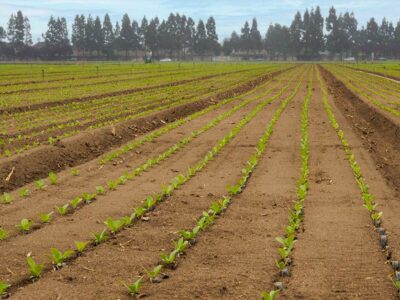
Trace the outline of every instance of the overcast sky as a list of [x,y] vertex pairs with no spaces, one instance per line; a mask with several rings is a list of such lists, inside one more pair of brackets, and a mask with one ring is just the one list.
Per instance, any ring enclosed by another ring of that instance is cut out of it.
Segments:
[[368,19],[373,16],[380,22],[383,16],[397,24],[400,17],[400,0],[347,0],[325,1],[298,0],[188,0],[64,0],[0,0],[0,26],[6,26],[10,14],[19,10],[29,17],[35,42],[46,29],[50,15],[67,18],[70,32],[73,18],[78,13],[97,15],[102,16],[108,12],[113,22],[120,20],[125,11],[133,19],[140,20],[145,16],[149,18],[156,16],[163,18],[167,17],[170,12],[176,12],[190,16],[197,22],[198,18],[205,19],[211,15],[215,17],[217,24],[217,28],[220,39],[230,35],[233,30],[239,31],[245,20],[251,20],[254,16],[258,20],[259,28],[264,36],[267,26],[271,23],[277,22],[288,26],[297,10],[303,11],[308,8],[320,5],[324,18],[327,14],[330,6],[334,5],[338,12],[349,10],[355,13],[360,25],[365,24]]

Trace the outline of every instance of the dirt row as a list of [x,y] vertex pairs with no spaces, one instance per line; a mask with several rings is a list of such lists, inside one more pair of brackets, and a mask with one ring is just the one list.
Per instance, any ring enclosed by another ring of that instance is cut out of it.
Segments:
[[344,67],[354,70],[355,70],[367,73],[376,75],[380,77],[387,78],[394,80],[398,82],[400,82],[400,78],[395,76],[389,75],[384,73],[372,71],[373,70],[368,70],[360,68],[349,67],[344,65]]
[[[205,155],[212,145],[226,134],[243,116],[251,111],[264,97],[245,107],[212,129],[193,141],[190,145],[164,163],[123,186],[78,211],[69,217],[60,219],[56,222],[26,236],[22,235],[0,244],[1,252],[5,255],[0,258],[0,265],[8,268],[1,268],[1,279],[5,276],[9,278],[18,279],[26,268],[25,263],[26,250],[30,251],[38,261],[48,261],[48,252],[51,246],[55,246],[61,249],[72,247],[74,240],[86,240],[91,232],[97,232],[103,228],[102,220],[109,216],[115,218],[127,213],[133,207],[137,206],[145,196],[159,190],[161,185],[177,174],[183,172],[191,165]],[[167,230],[166,236],[163,228],[169,226],[176,227],[175,231],[192,223],[194,219],[209,205],[211,200],[225,192],[225,185],[240,177],[240,171],[249,156],[254,150],[254,146],[263,131],[265,125],[281,101],[276,100],[262,111],[245,127],[228,147],[211,163],[213,167],[207,168],[176,193],[178,198],[174,197],[163,203],[149,216],[150,220],[140,223],[118,235],[118,240],[111,240],[105,244],[90,251],[83,259],[97,259],[102,251],[109,251],[120,244],[120,240],[132,234],[136,235],[134,244],[146,251],[151,250],[157,257],[162,243],[167,247],[174,235],[172,230]],[[107,177],[110,172],[120,173],[129,165],[133,168],[139,163],[167,148],[172,144],[192,131],[194,126],[198,128],[211,120],[209,114],[184,127],[169,133],[157,139],[156,143],[140,149],[140,154],[125,158],[124,163],[115,166],[114,172],[112,165],[108,166]],[[64,186],[61,190],[50,194],[48,198],[42,197],[38,198],[38,202],[49,202],[54,201],[52,195],[75,192],[80,188],[72,184],[69,189]],[[98,182],[99,178],[94,173],[92,178],[80,178],[81,185],[91,185]],[[101,264],[85,262],[83,265],[90,269],[99,267],[112,268],[105,263]],[[82,265],[79,257],[75,262],[70,263],[71,268],[65,268],[66,271],[77,268],[79,273]],[[128,262],[128,254],[120,261],[114,261],[112,269],[117,272],[116,266]],[[187,217],[177,220],[176,216],[186,209],[191,213]],[[131,272],[125,268],[117,271],[129,277]],[[61,274],[57,272],[44,277],[38,283],[47,279],[52,280],[53,275]],[[98,168],[97,162],[89,162],[94,168]],[[37,201],[26,202],[27,208]],[[120,252],[112,251],[114,255],[121,256]],[[130,249],[129,255],[133,255],[135,249]],[[156,237],[157,231],[161,234],[160,238]],[[175,217],[168,212],[175,211]],[[125,248],[131,244],[124,242]],[[104,259],[112,259],[107,254]],[[107,276],[108,280],[112,280],[113,276]],[[147,257],[143,251],[143,260]],[[148,255],[148,260],[155,257]],[[13,247],[9,247],[8,243],[12,243]],[[230,156],[234,161],[227,160]],[[272,92],[277,93],[279,88]],[[221,110],[226,112],[226,107]],[[18,208],[14,213],[19,213]],[[23,291],[28,290],[28,285]],[[88,293],[89,299],[92,294]]]
[[351,124],[353,129],[363,141],[363,145],[366,150],[371,153],[377,167],[388,182],[398,191],[400,191],[400,120],[381,110],[375,107],[352,92],[339,80],[333,76],[330,72],[323,68],[320,68],[322,75],[327,82],[330,91],[333,95],[336,103],[341,111],[346,117],[347,121]]
[[[255,79],[238,86],[233,89],[220,93],[212,97],[175,107],[144,117],[115,125],[114,130],[110,127],[101,128],[88,132],[83,132],[75,136],[63,140],[53,145],[44,145],[29,151],[17,157],[3,160],[1,164],[0,175],[1,180],[0,185],[0,192],[9,191],[22,186],[33,181],[47,176],[50,171],[58,171],[63,169],[68,166],[70,167],[75,166],[99,156],[113,147],[120,145],[139,135],[150,131],[160,127],[167,123],[177,120],[216,103],[221,100],[246,92],[276,76],[283,71],[276,72],[268,73]],[[14,168],[13,176],[7,181],[5,180],[13,169]]]

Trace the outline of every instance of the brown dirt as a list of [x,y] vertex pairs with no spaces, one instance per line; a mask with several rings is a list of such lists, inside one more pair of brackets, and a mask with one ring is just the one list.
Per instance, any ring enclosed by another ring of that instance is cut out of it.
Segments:
[[[267,74],[243,84],[235,88],[212,97],[188,104],[182,105],[159,112],[145,117],[119,124],[115,126],[116,135],[113,135],[110,127],[102,128],[94,130],[89,133],[84,132],[73,137],[64,140],[52,146],[48,145],[39,147],[14,158],[7,159],[1,164],[0,175],[1,180],[0,185],[0,192],[9,191],[22,186],[33,181],[47,176],[50,171],[58,171],[68,166],[75,166],[94,158],[104,153],[114,146],[120,145],[137,136],[163,126],[164,124],[186,116],[215,103],[220,100],[234,96],[245,92],[266,81],[280,73],[280,71],[271,74]],[[8,175],[15,166],[15,171],[10,181],[5,181]]]
[[386,180],[398,191],[400,191],[400,120],[379,109],[364,101],[352,92],[340,81],[324,68],[320,68],[323,77],[327,83],[329,91],[334,97],[335,103],[358,135],[363,141],[364,148],[371,153],[376,165],[379,169]]
[[[396,292],[387,276],[391,270],[385,263],[378,241],[378,237],[372,226],[367,210],[363,207],[359,189],[336,132],[330,124],[322,102],[322,95],[317,83],[309,111],[310,175],[310,190],[305,203],[305,219],[303,224],[304,230],[298,237],[293,256],[292,276],[283,298],[288,299],[395,299]],[[346,121],[339,112],[333,111],[340,125]],[[358,162],[364,159],[356,153],[356,158]],[[383,181],[372,184],[386,186]],[[346,138],[349,130],[343,128]],[[351,139],[350,144],[356,146]]]
[[[167,201],[162,203],[150,216],[150,220],[136,224],[133,228],[124,230],[118,237],[94,249],[70,264],[59,272],[49,273],[36,283],[20,290],[13,296],[17,299],[24,299],[28,293],[32,299],[41,298],[42,285],[46,286],[48,300],[66,293],[72,283],[75,287],[68,296],[69,299],[77,299],[82,294],[88,299],[93,299],[114,294],[116,290],[121,290],[119,278],[127,279],[134,274],[142,270],[142,266],[151,266],[157,258],[162,248],[168,249],[171,245],[171,239],[175,237],[178,229],[192,226],[194,219],[209,206],[211,201],[225,192],[225,186],[238,178],[247,158],[254,150],[254,146],[273,112],[279,106],[279,100],[270,105],[254,119],[216,159],[201,173],[188,183]],[[0,265],[6,265],[14,274],[7,273],[3,267],[1,277],[19,278],[26,267],[24,261],[25,251],[31,251],[39,261],[48,261],[47,254],[49,247],[55,246],[61,249],[72,247],[73,240],[84,240],[89,232],[98,232],[103,226],[101,220],[108,216],[117,217],[138,205],[145,195],[160,189],[160,184],[186,168],[207,153],[208,149],[242,118],[243,114],[249,112],[255,104],[243,109],[194,141],[191,145],[165,163],[145,173],[132,183],[130,182],[120,188],[115,192],[103,197],[86,208],[79,210],[73,215],[29,235],[13,238],[8,242],[21,245],[13,247],[14,251],[2,242],[0,248],[16,259],[6,259],[0,258]],[[162,145],[182,137],[181,129],[160,140],[154,145]],[[139,160],[145,160],[150,154],[144,151]],[[82,268],[86,268],[85,275],[82,277]],[[61,230],[65,236],[57,234]],[[101,291],[100,286],[107,288]],[[203,118],[203,122],[211,119]]]

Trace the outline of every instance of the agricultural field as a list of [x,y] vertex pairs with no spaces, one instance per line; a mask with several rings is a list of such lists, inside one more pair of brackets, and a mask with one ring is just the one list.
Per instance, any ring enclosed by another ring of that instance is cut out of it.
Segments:
[[398,299],[400,287],[400,83],[398,65],[387,64],[374,68],[327,63],[201,63],[134,64],[91,63],[87,64],[6,64],[0,66],[0,299],[128,299],[132,298],[169,299]]

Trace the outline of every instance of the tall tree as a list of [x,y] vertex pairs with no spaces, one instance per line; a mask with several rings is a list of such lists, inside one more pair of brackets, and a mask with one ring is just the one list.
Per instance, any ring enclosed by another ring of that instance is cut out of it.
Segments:
[[302,50],[303,30],[304,27],[302,19],[300,12],[297,12],[295,15],[294,20],[293,20],[289,29],[289,38],[290,50],[290,54],[295,56],[298,58],[300,57]]
[[127,15],[129,14],[124,14],[124,15],[121,22],[121,29],[119,38],[120,42],[119,42],[121,49],[121,50],[125,50],[126,57],[128,57],[130,49],[131,51],[133,47],[134,34],[129,16]]
[[105,14],[103,21],[102,29],[102,33],[104,41],[104,49],[103,47],[104,52],[107,56],[111,56],[113,52],[113,46],[115,42],[115,35],[112,23],[110,18],[108,14]]
[[91,54],[95,49],[96,51],[96,45],[94,33],[94,22],[92,17],[89,13],[85,26],[85,49]]
[[367,53],[373,58],[379,49],[380,43],[379,31],[379,27],[374,18],[371,18],[367,23],[366,31],[367,45]]
[[241,42],[241,50],[246,51],[247,55],[248,54],[251,48],[251,40],[250,29],[248,21],[246,21],[242,29],[241,30],[241,34],[240,38]]
[[206,30],[204,23],[202,20],[199,20],[196,31],[195,38],[195,50],[197,54],[202,55],[206,52],[207,37]]
[[98,55],[104,48],[104,39],[102,26],[100,18],[97,16],[94,22],[93,31],[94,46],[97,53]]
[[71,40],[74,47],[78,53],[83,52],[83,55],[85,55],[85,25],[86,21],[84,15],[76,15],[74,21],[72,28],[72,35]]
[[207,51],[214,54],[218,54],[220,50],[220,46],[218,42],[218,36],[216,32],[216,23],[214,18],[210,17],[207,21],[206,25],[207,41]]
[[7,33],[10,44],[13,49],[15,54],[19,54],[23,49],[25,45],[25,26],[24,17],[21,11],[18,11],[16,15],[12,14],[9,20],[8,25],[8,29]]
[[46,51],[49,57],[58,57],[71,54],[72,51],[69,40],[68,35],[67,23],[65,18],[58,18],[56,19],[51,16],[51,17],[48,23],[48,28],[44,36]]
[[250,37],[251,49],[255,52],[259,52],[262,48],[262,40],[261,35],[258,29],[258,24],[256,18],[253,18],[252,23],[252,25],[250,31]]

